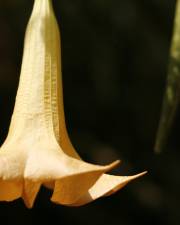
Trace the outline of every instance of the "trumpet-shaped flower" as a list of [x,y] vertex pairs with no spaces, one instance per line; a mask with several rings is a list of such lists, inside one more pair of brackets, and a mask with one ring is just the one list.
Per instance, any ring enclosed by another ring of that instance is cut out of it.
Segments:
[[132,180],[144,174],[144,173],[129,177],[113,176],[105,174],[108,171],[115,167],[120,161],[116,161],[106,166],[101,166],[88,163],[82,160],[74,149],[69,139],[66,128],[64,115],[61,73],[60,38],[59,31],[52,7],[51,0],[35,0],[33,10],[26,31],[23,58],[19,84],[15,105],[7,138],[6,139],[0,150],[0,201],[11,201],[21,197],[24,201],[27,207],[32,207],[37,194],[41,186],[44,185],[53,189],[52,201],[61,204],[72,206],[77,206],[85,204],[102,196],[109,195],[115,192]]

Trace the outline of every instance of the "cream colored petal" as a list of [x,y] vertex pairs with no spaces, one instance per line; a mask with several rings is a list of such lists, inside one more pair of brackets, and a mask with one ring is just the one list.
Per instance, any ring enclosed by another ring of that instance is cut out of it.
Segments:
[[[101,197],[110,195],[116,192],[122,188],[126,185],[131,181],[145,174],[147,172],[145,172],[132,176],[116,176],[105,174],[102,175],[93,186],[89,189],[87,193],[85,193],[82,197],[72,204],[67,204],[65,205],[74,206],[80,206],[91,202]],[[71,143],[67,133],[65,133],[66,135],[66,139],[62,140],[65,141],[60,144],[64,146],[65,153],[74,158],[83,161],[75,150]],[[57,188],[56,192],[56,201],[53,201],[57,203],[66,204],[61,201],[60,202],[61,192],[61,188],[60,184],[56,184]],[[48,188],[52,189],[55,185],[52,183],[48,183]],[[58,202],[57,198],[58,199],[60,200]],[[55,199],[50,199],[53,200]]]
[[[80,198],[73,203],[72,204],[68,204],[62,201],[61,199],[63,194],[62,195],[62,190],[61,183],[56,182],[55,188],[56,192],[56,199],[55,197],[51,199],[53,201],[57,203],[59,203],[71,206],[78,206],[86,204],[91,202],[101,197],[110,195],[116,192],[122,188],[131,181],[145,174],[146,172],[131,176],[112,176],[114,175],[103,174],[85,194]],[[64,146],[64,152],[70,156],[76,159],[83,161],[78,154],[71,143],[67,133],[65,131],[65,137],[66,137],[60,145]],[[52,189],[54,188],[54,184],[49,182],[48,187],[48,188]],[[77,188],[75,190],[81,189],[81,187],[76,183]]]
[[[112,176],[111,178],[111,175],[107,175],[109,176],[109,181],[112,180],[110,181],[114,182],[114,186],[112,189],[107,192],[104,196],[109,196],[113,194],[118,191],[130,182],[140,177],[145,175],[146,173],[147,175],[147,171],[145,171],[143,172],[135,175],[129,176]],[[115,185],[116,181],[117,183],[117,185]],[[106,177],[106,174],[105,175]]]
[[74,203],[68,206],[80,206],[91,202],[99,198],[104,196],[108,196],[116,192],[122,188],[126,185],[131,181],[139,177],[144,175],[147,172],[144,172],[133,176],[118,176],[108,175],[106,174],[102,175],[100,179],[95,183],[93,187],[89,189],[88,193],[87,193],[79,199]]
[[2,148],[0,154],[0,201],[11,201],[21,197],[23,186],[23,181],[22,177],[23,175],[23,167],[24,163],[20,160],[19,159],[19,155],[18,153],[14,154],[8,154],[8,150],[7,148],[5,153],[4,150],[6,149]]
[[28,158],[27,157],[24,173],[24,178],[33,182],[42,182],[42,183],[55,180],[64,179],[68,176],[71,177],[75,175],[85,174],[101,172],[101,174],[105,172],[110,170],[119,164],[118,160],[106,166],[101,166],[88,163],[85,162],[77,159],[75,159],[66,155],[59,150],[53,149],[34,149],[34,150],[30,152]]
[[20,152],[10,153],[8,153],[8,149],[6,150],[7,154],[5,153],[0,154],[0,179],[5,180],[15,180],[15,181],[19,180],[23,177],[24,163],[25,165],[24,156],[23,158]]
[[[55,181],[54,194],[53,192],[52,201],[58,202],[62,204],[70,204],[78,199],[87,192],[89,188],[93,185],[102,174],[110,170],[116,166],[120,162],[118,161],[106,166],[100,166],[91,164],[66,156],[62,157],[62,154],[54,155],[53,151],[49,154],[45,154],[39,155],[37,151],[33,158],[33,154],[28,158],[25,171],[25,179],[31,180],[33,182],[42,182],[42,183],[50,181]],[[39,158],[41,155],[41,159]]]
[[51,199],[53,202],[61,204],[71,204],[76,201],[90,189],[103,173],[102,171],[90,171],[90,172],[78,174],[77,175],[69,176],[55,182],[55,185],[53,195]]
[[[48,147],[47,149],[43,148],[41,150],[40,146],[44,146],[41,143],[37,146],[31,143],[30,147],[35,149],[32,150],[22,151],[19,150],[14,153],[10,147],[1,151],[0,158],[0,175],[2,186],[0,190],[1,199],[8,201],[16,199],[22,197],[27,207],[31,208],[42,183],[47,182],[55,182],[55,186],[54,193],[52,199],[56,202],[61,202],[61,204],[71,204],[74,202],[87,192],[89,189],[97,180],[102,174],[110,170],[116,166],[120,162],[118,161],[106,166],[101,166],[95,165],[81,161],[82,160],[75,159],[66,155],[60,150],[52,149]],[[59,198],[59,191],[61,192],[61,196]],[[4,193],[8,190],[7,194]],[[16,182],[20,180],[22,182]]]
[[9,149],[6,149],[6,152],[4,151],[5,149],[3,148],[2,148],[0,153],[0,201],[11,201],[20,198],[22,193],[23,187],[23,173],[24,163],[21,161],[18,153],[13,153],[15,154],[8,153]]
[[0,200],[10,201],[20,197],[22,197],[27,207],[31,208],[41,185],[45,183],[49,186],[54,186],[54,192],[52,197],[52,201],[66,205],[75,206],[85,204],[102,196],[111,194],[119,189],[131,180],[143,174],[130,177],[117,177],[103,174],[117,165],[119,161],[106,166],[100,166],[87,163],[81,160],[69,140],[65,126],[63,106],[60,53],[59,33],[57,23],[52,9],[51,0],[35,0],[33,11],[27,28],[23,60],[19,86],[9,134],[0,153]]

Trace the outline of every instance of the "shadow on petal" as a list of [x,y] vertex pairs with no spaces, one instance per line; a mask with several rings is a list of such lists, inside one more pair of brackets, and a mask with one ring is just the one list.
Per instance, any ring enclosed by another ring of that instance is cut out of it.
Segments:
[[2,180],[1,178],[0,183],[0,201],[12,201],[21,197],[22,192],[23,188],[23,181],[19,181],[13,180],[10,181],[6,180]]
[[66,177],[60,180],[55,182],[55,186],[53,194],[51,200],[56,203],[63,204],[70,204],[73,202],[77,201],[77,199],[81,196],[86,192],[87,192],[89,188],[93,185],[102,174],[102,171],[94,171],[92,172],[79,174],[71,176]]
[[24,180],[23,190],[22,195],[23,200],[25,204],[28,208],[32,208],[37,195],[40,189],[41,185],[41,183],[37,182],[33,182],[28,180]]

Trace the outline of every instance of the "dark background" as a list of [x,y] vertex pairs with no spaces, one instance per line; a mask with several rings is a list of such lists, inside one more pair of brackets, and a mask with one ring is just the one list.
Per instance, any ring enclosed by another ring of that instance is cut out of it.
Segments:
[[[65,110],[68,129],[73,143],[78,151],[85,160],[95,163],[104,164],[116,159],[122,159],[123,163],[120,168],[115,174],[127,175],[148,170],[149,174],[130,184],[113,196],[101,199],[86,206],[78,208],[70,208],[53,204],[49,200],[51,193],[43,188],[40,193],[32,210],[26,209],[21,200],[10,203],[0,203],[0,223],[8,225],[56,224],[69,225],[73,223],[79,225],[149,225],[153,224],[174,225],[179,225],[180,221],[179,204],[180,197],[179,190],[180,182],[179,175],[180,171],[179,148],[180,118],[176,118],[171,136],[164,152],[156,156],[153,149],[161,108],[166,79],[168,58],[173,26],[173,21],[175,5],[175,0],[153,0],[149,1],[135,0],[92,0],[88,1],[80,0],[54,0],[54,6],[61,29],[63,75]],[[33,0],[0,1],[0,142],[2,143],[6,136],[14,103],[19,77],[25,28],[32,8]]]

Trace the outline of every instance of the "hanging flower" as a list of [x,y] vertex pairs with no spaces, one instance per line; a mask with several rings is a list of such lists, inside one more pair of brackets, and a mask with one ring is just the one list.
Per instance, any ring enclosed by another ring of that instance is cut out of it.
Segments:
[[83,161],[75,151],[69,139],[66,128],[64,116],[62,89],[60,54],[60,40],[58,26],[53,11],[51,0],[35,0],[33,11],[27,27],[19,86],[18,88],[14,110],[12,117],[8,135],[0,150],[0,201],[12,201],[21,197],[24,201],[27,207],[31,208],[42,184],[53,189],[52,201],[61,204],[72,206],[77,206],[85,204],[102,196],[112,194],[121,188],[130,181],[144,174],[143,173],[133,176],[126,177],[106,175],[105,173],[115,167],[120,161],[116,161],[109,165],[105,166],[94,165]]

